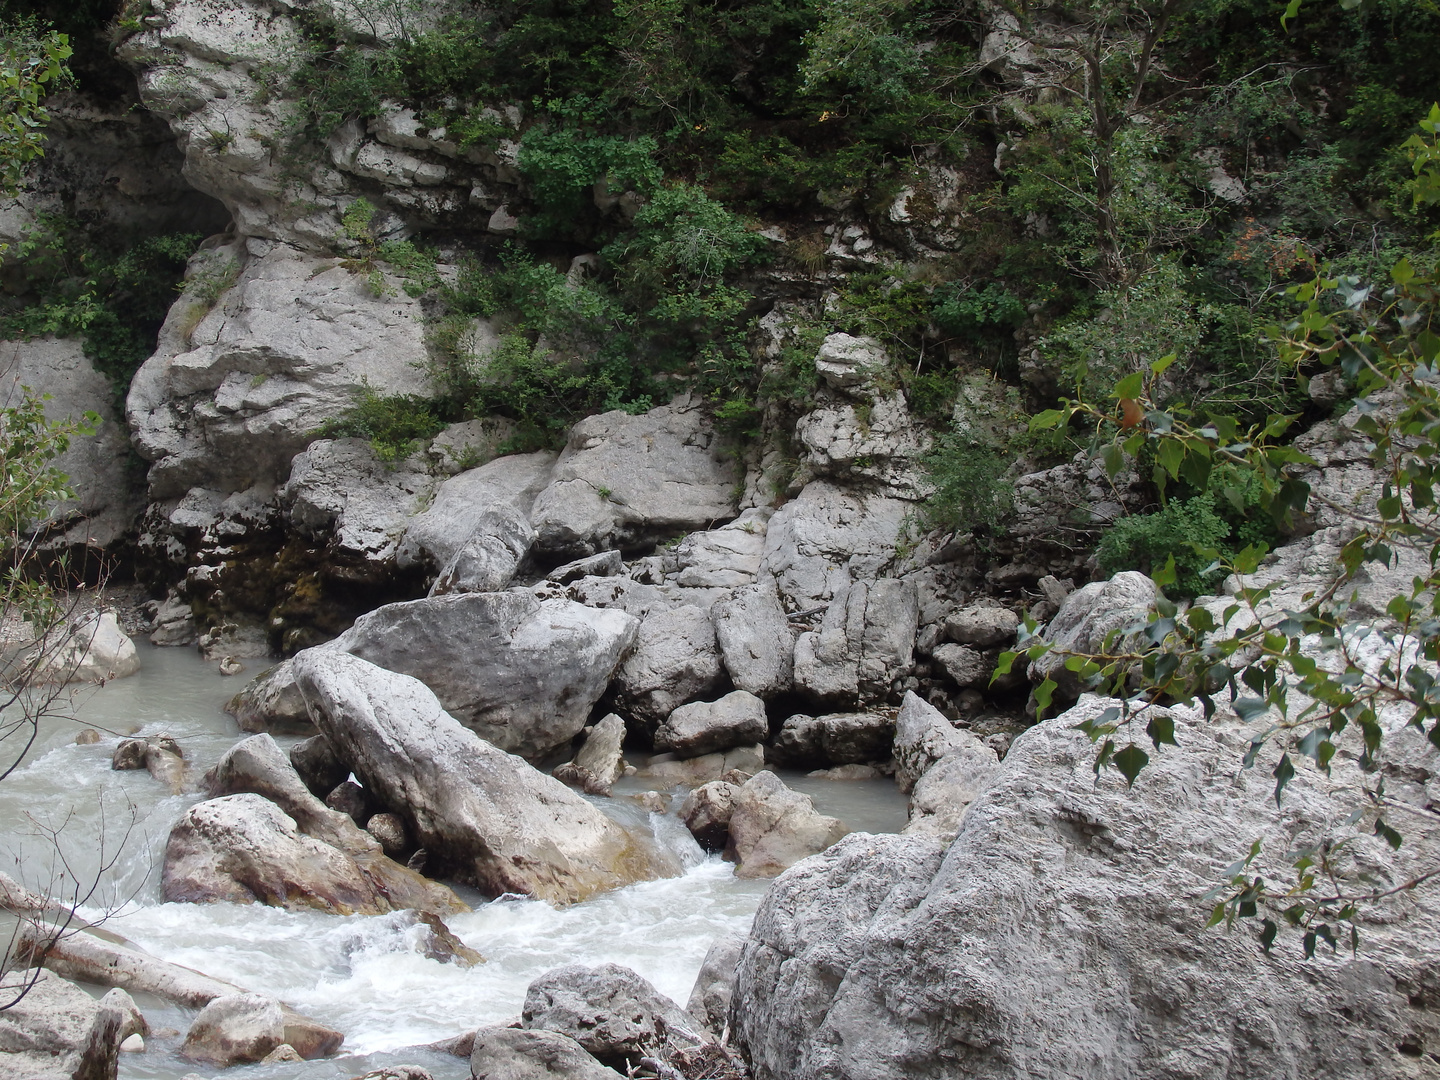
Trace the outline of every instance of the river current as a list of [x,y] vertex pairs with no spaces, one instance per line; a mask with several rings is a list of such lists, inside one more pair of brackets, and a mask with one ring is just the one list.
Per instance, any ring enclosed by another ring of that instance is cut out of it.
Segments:
[[[190,649],[158,649],[138,642],[143,667],[137,675],[102,687],[74,688],[69,719],[47,721],[24,766],[0,785],[0,866],[31,887],[68,895],[71,881],[100,884],[81,912],[157,955],[281,1000],[347,1034],[341,1056],[325,1061],[245,1066],[225,1071],[226,1080],[341,1080],[396,1061],[424,1065],[440,1080],[470,1076],[464,1059],[410,1049],[516,1016],[530,980],[559,964],[615,962],[631,967],[684,1006],[707,948],[718,935],[748,926],[768,882],[736,880],[731,865],[703,852],[673,814],[650,814],[624,795],[646,789],[643,784],[624,781],[613,798],[593,800],[629,827],[649,829],[686,869],[680,877],[637,884],[564,909],[529,900],[488,901],[459,890],[475,911],[445,920],[487,962],[468,969],[427,959],[413,949],[412,934],[391,918],[289,912],[257,905],[162,903],[159,874],[170,827],[201,794],[172,795],[145,771],[115,772],[110,757],[121,736],[170,734],[184,746],[191,785],[242,736],[221,705],[264,665],[253,660],[240,678],[225,678]],[[890,780],[836,782],[783,773],[788,784],[812,795],[818,810],[841,818],[855,831],[893,832],[905,823],[904,800]],[[122,1055],[121,1080],[168,1080],[213,1073],[180,1059],[176,1052],[193,1013],[136,994],[154,1030],[144,1053]],[[76,746],[75,736],[86,727],[101,732],[101,742]],[[279,738],[282,749],[298,740]]]

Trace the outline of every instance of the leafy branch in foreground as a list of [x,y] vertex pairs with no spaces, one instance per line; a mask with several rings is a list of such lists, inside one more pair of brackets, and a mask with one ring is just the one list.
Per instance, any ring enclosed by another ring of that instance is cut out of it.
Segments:
[[[1373,496],[1353,504],[1314,490],[1295,474],[1317,462],[1284,440],[1297,416],[1274,416],[1243,431],[1230,417],[1196,417],[1182,404],[1163,404],[1164,376],[1173,356],[1118,381],[1105,404],[1072,400],[1033,419],[1037,429],[1088,421],[1095,430],[1093,447],[1113,476],[1130,462],[1153,461],[1149,477],[1162,494],[1182,482],[1202,491],[1221,463],[1257,481],[1260,503],[1286,532],[1295,529],[1306,510],[1322,510],[1350,527],[1333,576],[1307,585],[1264,576],[1264,544],[1250,546],[1231,558],[1200,552],[1235,582],[1230,596],[1203,598],[1185,608],[1160,592],[1149,618],[1111,631],[1094,651],[1064,652],[1064,667],[1086,688],[1121,701],[1079,728],[1098,746],[1094,770],[1117,769],[1131,785],[1164,745],[1175,743],[1173,722],[1152,711],[1151,705],[1199,702],[1208,719],[1224,706],[1255,727],[1241,767],[1271,760],[1277,807],[1302,757],[1328,775],[1338,752],[1353,751],[1363,774],[1359,806],[1347,825],[1361,822],[1398,850],[1408,820],[1440,821],[1429,807],[1385,791],[1386,737],[1408,724],[1440,748],[1440,427],[1440,336],[1435,325],[1440,276],[1401,259],[1382,286],[1315,270],[1312,279],[1289,289],[1300,308],[1295,319],[1268,332],[1281,359],[1301,376],[1337,366],[1355,390],[1352,430],[1362,440],[1375,480]],[[1440,877],[1440,867],[1399,883],[1375,882],[1337,868],[1348,841],[1329,840],[1287,853],[1291,881],[1269,882],[1252,869],[1259,842],[1212,893],[1211,925],[1261,918],[1260,942],[1268,951],[1282,923],[1300,930],[1307,957],[1319,943],[1356,942],[1359,911]],[[1353,605],[1363,569],[1402,567],[1410,579],[1383,599],[1384,618],[1364,617]],[[1028,622],[1017,650],[1002,654],[998,674],[1059,650]],[[1050,706],[1058,683],[1048,678],[1034,692],[1041,713]],[[1162,589],[1176,582],[1174,555],[1151,578]]]

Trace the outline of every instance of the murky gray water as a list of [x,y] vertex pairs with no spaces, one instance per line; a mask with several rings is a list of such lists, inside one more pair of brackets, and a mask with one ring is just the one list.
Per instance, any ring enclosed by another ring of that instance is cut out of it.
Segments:
[[[189,649],[157,649],[142,645],[142,673],[106,686],[74,692],[74,721],[49,721],[25,767],[0,785],[0,860],[30,886],[68,893],[73,881],[102,883],[83,911],[91,918],[113,909],[109,927],[158,955],[277,998],[347,1033],[343,1055],[330,1061],[235,1068],[224,1075],[241,1080],[333,1080],[401,1060],[427,1066],[438,1078],[467,1078],[469,1066],[460,1059],[405,1050],[519,1014],[527,984],[547,969],[566,962],[617,962],[633,968],[683,1005],[707,948],[719,934],[748,926],[767,882],[736,881],[729,864],[703,854],[674,816],[646,815],[621,798],[607,807],[629,825],[648,825],[687,868],[681,877],[632,886],[562,910],[533,901],[499,901],[447,920],[458,936],[488,959],[470,970],[428,960],[410,949],[406,934],[385,917],[340,917],[242,905],[165,904],[160,901],[159,872],[168,830],[199,794],[170,795],[147,772],[112,772],[110,754],[124,733],[168,734],[181,741],[196,779],[242,736],[220,707],[261,665],[236,678],[224,678]],[[904,824],[904,802],[891,781],[831,782],[787,775],[788,782],[812,795],[818,807],[862,831],[892,831]],[[139,1001],[153,1027],[174,1032],[153,1036],[145,1053],[122,1058],[121,1078],[172,1080],[197,1070],[174,1054],[192,1014],[157,1001]],[[99,744],[74,746],[75,735],[86,726],[103,731]],[[63,865],[46,836],[58,829]]]

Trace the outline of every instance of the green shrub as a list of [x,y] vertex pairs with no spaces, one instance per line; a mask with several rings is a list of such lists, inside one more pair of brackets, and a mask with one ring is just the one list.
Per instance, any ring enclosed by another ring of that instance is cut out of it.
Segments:
[[937,438],[935,447],[923,462],[934,491],[921,509],[921,521],[928,528],[985,536],[1001,527],[1013,510],[1013,486],[1006,476],[1011,462],[996,448],[955,433],[947,433]]
[[380,395],[367,386],[362,389],[359,401],[339,416],[323,425],[318,433],[318,437],[333,438],[354,437],[368,439],[378,458],[387,463],[398,462],[414,452],[420,442],[435,437],[445,427],[432,402],[414,395]]
[[1186,500],[1172,499],[1157,513],[1125,517],[1116,522],[1103,536],[1096,552],[1102,572],[1108,576],[1124,570],[1139,570],[1146,573],[1163,568],[1170,556],[1174,555],[1177,574],[1174,590],[1179,595],[1190,597],[1213,591],[1219,583],[1219,571],[1205,573],[1214,558],[1201,552],[1225,546],[1231,535],[1231,526],[1215,512],[1215,502],[1209,492]]
[[962,287],[954,283],[938,286],[932,297],[932,318],[938,328],[947,335],[958,337],[970,337],[1011,331],[1024,321],[1026,314],[1024,302],[997,283],[992,282],[980,289]]

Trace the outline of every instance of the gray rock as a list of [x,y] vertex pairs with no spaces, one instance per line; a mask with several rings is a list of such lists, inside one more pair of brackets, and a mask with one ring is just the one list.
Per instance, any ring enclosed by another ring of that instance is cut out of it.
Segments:
[[969,646],[948,643],[937,646],[932,653],[932,661],[943,673],[961,687],[972,687],[983,688],[989,684],[995,665],[992,657]]
[[[725,672],[710,615],[700,607],[687,605],[651,612],[641,620],[633,646],[613,677],[616,707],[636,721],[648,725],[659,723],[686,703],[712,695],[725,686]],[[753,742],[764,737],[764,732],[739,741]],[[698,753],[724,747],[707,745],[704,750],[688,751]]]
[[88,411],[102,417],[94,435],[72,437],[68,448],[53,464],[66,475],[77,497],[55,506],[45,526],[58,531],[53,542],[63,545],[80,545],[108,549],[129,530],[143,507],[143,495],[127,475],[128,434],[115,415],[113,391],[109,379],[96,370],[83,352],[80,338],[44,338],[23,342],[0,342],[5,361],[0,371],[0,401],[18,404],[21,385],[28,387],[34,394],[51,396],[42,404],[47,420],[56,421],[70,418],[80,422]]
[[890,696],[894,683],[910,671],[918,619],[918,601],[913,581],[881,579],[841,586],[826,610],[819,630],[799,635],[795,649],[795,679],[797,687],[820,701],[884,700]]
[[593,795],[609,795],[613,785],[624,772],[622,749],[626,726],[620,715],[609,713],[591,729],[574,760],[556,768],[554,775],[564,783],[580,788]]
[[111,768],[118,771],[145,768],[154,778],[167,786],[172,793],[179,793],[183,788],[185,776],[185,763],[182,749],[176,740],[168,736],[152,736],[143,738],[121,740],[112,756]]
[[733,772],[753,775],[764,768],[765,757],[763,745],[742,747],[722,753],[713,753],[687,759],[678,759],[669,754],[657,755],[636,771],[639,777],[653,781],[658,785],[676,785],[693,787],[722,778]]
[[827,849],[849,831],[841,821],[817,813],[809,796],[791,790],[772,772],[762,771],[745,783],[734,796],[725,858],[738,863],[735,876],[743,878],[773,877],[802,859]]
[[235,717],[242,732],[272,732],[284,734],[313,733],[314,729],[303,699],[295,685],[289,659],[261,672],[225,705],[225,711]]
[[[732,1038],[749,1060],[755,1076],[775,1080],[814,1076],[815,1036],[836,999],[838,973],[849,969],[864,952],[867,936],[880,920],[880,913],[900,915],[920,904],[945,852],[936,839],[860,834],[845,837],[829,850],[790,869],[773,884],[762,901],[736,970],[731,1013]],[[857,1046],[874,1056],[866,1014],[857,1011],[849,1017]],[[931,1075],[947,1076],[942,1066]],[[904,1047],[894,1046],[898,1058]],[[876,1048],[882,1055],[889,1046]]]
[[393,562],[405,524],[431,496],[437,484],[418,454],[397,462],[380,461],[368,440],[350,438],[314,441],[292,461],[288,480],[278,495],[292,529],[312,539],[328,541],[335,558],[349,563],[387,565]]
[[191,606],[178,598],[173,592],[158,606],[153,621],[153,629],[150,635],[151,644],[162,647],[181,646],[192,644],[198,635]]
[[365,825],[365,829],[380,845],[388,858],[397,859],[410,847],[403,822],[398,815],[388,812],[382,812],[371,815]]
[[952,642],[974,646],[982,649],[1013,643],[1020,619],[1015,612],[998,604],[976,603],[960,608],[945,620],[945,633]]
[[[1420,897],[1360,926],[1362,958],[1303,959],[1298,941],[1286,932],[1267,956],[1252,934],[1202,930],[1208,907],[1198,899],[1257,838],[1261,853],[1248,872],[1284,880],[1290,868],[1285,853],[1329,835],[1350,850],[1342,874],[1362,871],[1380,881],[1405,882],[1434,861],[1434,831],[1421,826],[1394,852],[1364,824],[1343,825],[1360,773],[1352,758],[1338,754],[1330,776],[1305,768],[1286,790],[1282,815],[1275,812],[1270,760],[1249,771],[1234,768],[1248,743],[1247,729],[1231,720],[1206,721],[1199,709],[1171,708],[1178,744],[1154,755],[1132,789],[1115,773],[1093,774],[1096,747],[1074,726],[1117,702],[1085,696],[1075,708],[1020,735],[987,791],[972,806],[943,860],[918,860],[934,841],[891,840],[916,858],[907,872],[869,850],[880,838],[855,838],[773,887],[761,907],[737,982],[737,1033],[758,1078],[898,1080],[923,1074],[1013,1078],[1020,1061],[1029,1074],[1089,1078],[1127,1076],[1321,1076],[1354,1080],[1414,1076],[1417,1032],[1432,1030],[1433,1009],[1412,990],[1433,966],[1435,905]],[[834,891],[860,883],[875,897],[867,913],[842,904]],[[1435,751],[1426,747],[1416,762],[1424,776],[1435,768]],[[1071,915],[1103,905],[1106,918],[1076,922]]]
[[843,391],[858,390],[867,386],[875,374],[884,371],[888,365],[888,358],[882,345],[873,338],[852,336],[844,333],[833,333],[824,339],[815,359],[816,371],[831,388]]
[[499,748],[537,758],[569,743],[582,728],[635,635],[639,621],[621,611],[592,609],[563,599],[540,601],[526,591],[455,594],[384,606],[361,618],[331,646],[389,670],[418,678],[433,691],[450,714]]
[[602,552],[566,563],[549,572],[544,580],[568,585],[585,577],[612,577],[624,573],[624,561],[620,552],[611,550]]
[[681,587],[698,589],[735,588],[751,584],[754,580],[764,553],[768,522],[774,511],[753,507],[741,513],[739,517],[718,529],[695,532],[684,538],[674,549],[675,569],[674,582]]
[[796,422],[795,436],[806,449],[805,463],[814,474],[850,481],[865,479],[880,482],[904,497],[919,498],[924,482],[917,460],[930,449],[931,438],[924,428],[913,421],[903,393],[883,393],[870,394],[871,400],[861,403],[845,400],[826,401]]
[[362,787],[354,782],[347,780],[338,785],[326,795],[324,802],[327,807],[350,818],[358,826],[363,826],[373,809],[371,803]]
[[300,832],[294,819],[261,795],[241,792],[193,805],[174,826],[166,846],[161,893],[168,902],[208,902],[259,903],[294,910],[317,910],[337,914],[381,914],[407,906],[440,911],[466,910],[450,890],[385,859],[375,841],[351,824],[353,841],[345,845],[357,854]]
[[35,650],[33,658],[26,661],[30,668],[29,682],[39,684],[100,683],[132,675],[140,670],[140,661],[133,642],[120,628],[114,612],[101,612],[83,617],[65,628],[60,639]]
[[602,1065],[577,1042],[566,1035],[544,1030],[529,1030],[493,1025],[479,1029],[475,1034],[470,1057],[471,1080],[615,1080],[620,1074]]
[[207,314],[188,300],[173,307],[156,352],[134,376],[127,401],[127,414],[136,448],[152,465],[149,478],[152,499],[174,498],[199,485],[224,493],[241,491],[261,480],[278,481],[288,473],[292,458],[307,447],[317,427],[354,403],[365,390],[381,394],[427,393],[425,332],[419,302],[404,295],[377,297],[359,274],[280,244],[259,257],[247,257],[236,283]]
[[187,1032],[180,1054],[187,1059],[226,1068],[233,1065],[260,1061],[285,1042],[285,1023],[280,1005],[273,999],[254,994],[233,994],[215,998],[200,1011]]
[[795,634],[782,607],[773,578],[768,578],[737,590],[731,599],[717,601],[711,609],[716,639],[721,651],[726,669],[737,688],[767,699],[793,689]]
[[431,441],[426,453],[434,462],[439,472],[451,476],[476,468],[496,458],[504,445],[514,434],[515,425],[506,418],[486,417],[449,425]]
[[575,426],[555,468],[551,485],[536,498],[531,518],[539,534],[536,547],[542,552],[575,558],[603,550],[632,548],[735,517],[735,489],[741,478],[736,460],[722,453],[702,401],[684,396],[636,417],[620,410],[589,417]]
[[[132,1003],[123,992],[112,992],[99,1000],[57,975],[43,969],[29,974],[35,981],[26,995],[0,1013],[0,1075],[18,1080],[114,1080],[117,1073],[119,1044],[133,1028]],[[7,990],[6,1002],[15,995]]]
[[748,935],[740,930],[718,937],[707,952],[685,1010],[704,1028],[719,1036],[728,1024],[736,971]]
[[1157,594],[1157,588],[1147,576],[1135,571],[1125,571],[1104,582],[1093,582],[1070,594],[1045,629],[1045,637],[1053,646],[1052,650],[1029,665],[1029,677],[1036,683],[1048,678],[1056,682],[1055,700],[1062,702],[1074,701],[1081,692],[1078,677],[1064,666],[1069,653],[1093,651],[1099,648],[1110,631],[1144,626]]
[[645,852],[615,823],[560,783],[477,737],[444,712],[437,697],[416,679],[386,671],[345,653],[309,651],[295,657],[296,676],[322,732],[369,790],[405,820],[409,834],[432,856],[445,860],[460,878],[492,896],[514,891],[561,904],[647,876],[652,870]]
[[734,800],[740,786],[719,779],[700,785],[688,793],[679,810],[678,816],[702,847],[712,851],[723,851],[728,844],[730,819],[733,813]]
[[878,713],[842,713],[811,717],[799,713],[786,719],[772,746],[773,755],[777,763],[799,768],[815,768],[882,761],[890,759],[896,724],[891,717]]
[[633,970],[609,962],[592,968],[575,963],[551,970],[532,982],[527,991],[521,1018],[524,1029],[552,1031],[569,1037],[602,1062],[622,1067],[627,1057],[636,1062],[642,1054],[666,1058],[675,1051],[698,1047],[708,1040],[693,1019]]
[[440,571],[430,591],[431,596],[460,592],[490,592],[499,591],[509,585],[535,538],[535,532],[523,512],[513,506],[501,505],[485,512],[479,519],[474,530]]
[[906,692],[897,716],[893,749],[896,766],[896,782],[902,792],[910,792],[918,780],[934,763],[947,754],[964,746],[966,742],[965,734],[951,724],[948,719],[935,708],[912,692]]
[[673,751],[684,756],[697,756],[755,743],[765,739],[769,732],[764,702],[754,695],[738,689],[713,702],[695,702],[676,708],[655,732],[654,742],[657,749]]
[[948,843],[958,833],[965,813],[970,804],[988,789],[1000,765],[993,747],[971,735],[930,767],[913,786],[909,811],[910,820],[903,833],[934,836]]
[[[322,735],[316,735],[293,745],[288,755],[292,766],[309,791],[321,798],[349,776],[349,769],[338,759],[328,741]],[[294,692],[299,696],[298,685]]]
[[397,564],[402,568],[425,566],[438,572],[447,565],[488,515],[502,507],[510,507],[527,515],[536,496],[548,483],[556,456],[548,451],[497,458],[482,466],[462,472],[441,484],[431,505],[411,520],[397,549]]

